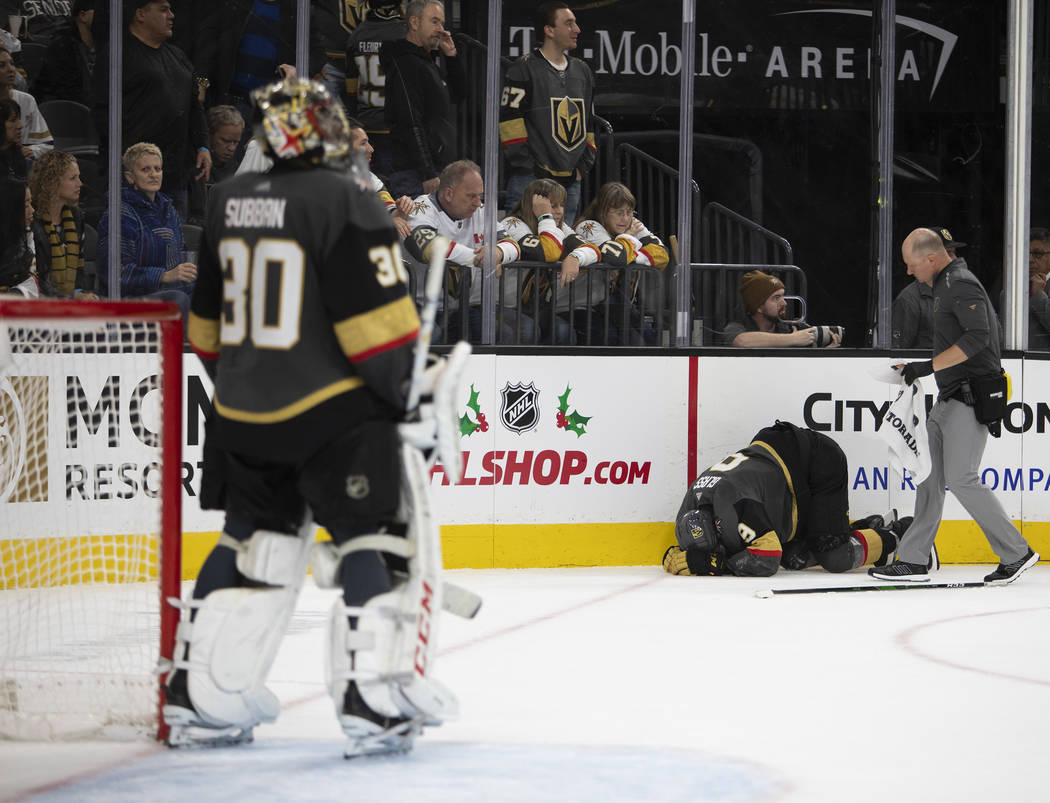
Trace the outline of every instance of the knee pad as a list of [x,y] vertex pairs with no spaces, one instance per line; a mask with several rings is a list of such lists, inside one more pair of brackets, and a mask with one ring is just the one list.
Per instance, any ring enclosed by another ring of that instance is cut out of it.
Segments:
[[246,541],[240,541],[223,532],[220,536],[219,545],[233,549],[236,553],[236,564],[239,572],[251,580],[273,586],[298,588],[301,584],[310,552],[311,540],[305,531],[295,535],[257,529]]

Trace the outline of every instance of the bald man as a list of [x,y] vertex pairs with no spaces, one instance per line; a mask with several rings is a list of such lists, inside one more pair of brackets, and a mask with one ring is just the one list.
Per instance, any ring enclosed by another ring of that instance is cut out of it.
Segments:
[[934,373],[939,393],[927,420],[932,471],[918,487],[914,520],[902,537],[894,563],[869,569],[869,575],[883,580],[928,581],[927,562],[943,511],[946,484],[979,526],[1001,562],[995,571],[983,578],[987,583],[1005,586],[1040,559],[1007,516],[995,495],[980,482],[979,467],[990,430],[998,435],[1000,423],[978,424],[973,405],[982,380],[1001,377],[999,321],[984,289],[962,260],[949,256],[939,235],[931,229],[919,228],[910,233],[901,247],[908,274],[932,287],[934,296],[933,333],[933,359],[905,364],[901,373],[908,384]]

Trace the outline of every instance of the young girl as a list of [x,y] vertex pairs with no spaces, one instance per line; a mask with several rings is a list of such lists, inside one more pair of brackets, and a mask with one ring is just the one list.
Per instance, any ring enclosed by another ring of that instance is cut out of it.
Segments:
[[[668,263],[668,253],[661,240],[649,231],[641,221],[634,216],[636,201],[629,188],[618,182],[610,182],[603,185],[583,213],[573,235],[566,239],[565,248],[570,252],[563,260],[556,304],[559,315],[570,321],[578,337],[586,344],[618,345],[629,340],[622,335],[623,312],[621,306],[606,301],[615,272],[586,271],[587,267],[598,262],[620,268],[635,264],[663,269]],[[641,342],[636,320],[631,328],[630,341]],[[586,287],[577,287],[572,294],[568,288],[575,282],[582,282]]]
[[[527,185],[518,204],[510,216],[503,219],[500,224],[501,237],[497,243],[497,273],[501,274],[503,266],[519,260],[554,263],[561,259],[564,239],[572,234],[572,230],[564,221],[565,188],[557,182],[547,179],[537,179]],[[514,276],[510,271],[503,281],[503,313],[505,317],[516,305],[516,300],[520,295],[523,320],[533,310],[535,316],[535,272],[530,271]],[[556,319],[554,343],[561,345],[573,344],[574,340],[573,332],[564,321]],[[548,323],[547,317],[539,312],[541,328]],[[532,337],[526,338],[524,325],[520,342],[532,342]]]

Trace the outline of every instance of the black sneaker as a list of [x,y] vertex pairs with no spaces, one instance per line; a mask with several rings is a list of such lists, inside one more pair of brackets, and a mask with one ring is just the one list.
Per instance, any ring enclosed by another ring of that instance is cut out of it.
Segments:
[[1029,548],[1026,555],[1014,562],[1005,564],[1001,562],[995,571],[989,574],[984,578],[984,582],[993,585],[1004,585],[1012,583],[1026,570],[1039,561],[1040,555]]
[[876,579],[896,581],[921,582],[928,582],[930,579],[926,565],[904,562],[899,560],[882,567],[873,567],[868,570],[868,574]]

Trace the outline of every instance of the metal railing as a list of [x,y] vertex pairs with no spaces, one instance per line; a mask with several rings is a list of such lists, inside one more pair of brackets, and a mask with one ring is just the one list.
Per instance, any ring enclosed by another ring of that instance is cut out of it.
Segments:
[[[659,345],[666,340],[665,331],[668,319],[663,305],[645,303],[646,297],[664,298],[666,279],[663,269],[640,265],[619,268],[599,263],[582,270],[576,280],[563,287],[559,285],[560,263],[521,261],[504,266],[495,287],[496,297],[504,301],[496,306],[496,344],[507,345],[623,346]],[[480,307],[470,305],[471,271],[466,267],[450,266],[443,287],[433,340],[440,344],[450,344],[461,339],[480,343]],[[418,306],[422,304],[422,291],[425,266],[408,257],[410,291]]]
[[722,333],[728,323],[744,320],[745,314],[739,292],[741,275],[756,268],[783,280],[787,296],[800,306],[796,309],[789,308],[789,318],[804,318],[806,313],[805,302],[808,292],[807,278],[801,268],[792,264],[720,263],[690,263],[691,280],[690,285],[693,290],[693,315],[691,346],[712,346],[725,345],[721,340]]

